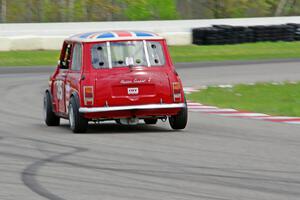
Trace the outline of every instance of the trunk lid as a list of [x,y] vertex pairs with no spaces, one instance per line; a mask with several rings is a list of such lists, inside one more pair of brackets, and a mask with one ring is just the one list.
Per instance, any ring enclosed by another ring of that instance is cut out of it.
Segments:
[[172,103],[172,96],[171,92],[170,83],[167,72],[163,70],[152,70],[147,68],[147,70],[139,69],[131,69],[127,70],[113,69],[106,73],[97,72],[97,78],[95,82],[96,93],[95,94],[95,102],[96,106],[117,106],[136,105],[147,104]]

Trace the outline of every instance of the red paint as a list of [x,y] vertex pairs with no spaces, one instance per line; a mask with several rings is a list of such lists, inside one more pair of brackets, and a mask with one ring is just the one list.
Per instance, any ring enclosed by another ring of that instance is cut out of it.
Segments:
[[[165,64],[161,66],[154,66],[150,67],[146,66],[133,67],[131,68],[127,66],[108,69],[95,69],[92,64],[91,49],[94,44],[106,44],[107,41],[96,41],[88,42],[84,40],[80,41],[69,39],[65,40],[61,53],[60,62],[69,62],[69,65],[64,69],[62,64],[58,65],[56,70],[51,77],[49,83],[53,104],[53,109],[56,115],[61,117],[68,118],[68,108],[70,99],[74,94],[78,94],[80,107],[87,107],[91,108],[96,107],[130,106],[152,104],[165,104],[184,103],[184,94],[181,81],[178,75],[174,73],[175,69],[172,63],[167,47],[165,39],[155,38],[152,40],[145,40],[160,43],[165,57]],[[161,117],[179,114],[180,108],[169,108],[167,109],[139,110],[134,110],[115,112],[102,112],[83,115],[88,119],[110,119],[139,117],[143,119],[145,117]],[[82,56],[80,56],[82,62],[81,69],[77,71],[72,69],[73,64],[72,59],[74,55],[75,44],[81,45],[82,51]],[[177,93],[181,94],[181,98],[177,98],[174,103],[173,92],[172,86],[175,81],[182,88],[177,88]],[[114,32],[122,37],[132,36],[131,32],[121,31]],[[92,87],[92,89],[86,90],[88,94],[84,95],[84,86]],[[138,39],[133,36],[132,40],[137,41]],[[138,87],[138,94],[134,94],[137,90],[134,89]],[[125,41],[121,37],[119,41]],[[128,93],[129,89],[133,94]],[[68,46],[72,47],[68,51]],[[93,90],[93,94],[89,93]]]
[[278,122],[300,122],[300,118],[290,119],[275,119],[269,118],[271,119],[265,118],[267,119],[263,119],[267,121]]
[[127,31],[114,31],[114,33],[115,33],[120,37],[132,37],[133,36],[132,33],[131,33]]
[[205,113],[220,114],[247,114],[247,113],[251,114],[252,113],[240,111],[208,111],[206,112],[205,110]]

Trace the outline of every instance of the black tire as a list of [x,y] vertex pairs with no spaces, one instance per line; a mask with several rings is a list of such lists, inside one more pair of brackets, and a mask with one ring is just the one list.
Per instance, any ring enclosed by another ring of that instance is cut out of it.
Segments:
[[148,119],[144,119],[145,124],[150,125],[155,125],[157,123],[158,119],[152,118]]
[[72,97],[70,101],[69,108],[69,115],[70,127],[74,134],[75,133],[85,133],[87,130],[88,124],[88,120],[83,117],[79,112],[79,106],[74,97]]
[[184,129],[186,127],[188,119],[188,110],[187,105],[186,103],[184,108],[182,108],[182,109],[177,115],[169,117],[169,123],[172,128],[172,129],[177,130]]
[[50,94],[49,92],[45,92],[44,96],[43,105],[43,112],[45,124],[48,126],[59,126],[60,124],[60,119],[53,111],[52,103],[52,99]]

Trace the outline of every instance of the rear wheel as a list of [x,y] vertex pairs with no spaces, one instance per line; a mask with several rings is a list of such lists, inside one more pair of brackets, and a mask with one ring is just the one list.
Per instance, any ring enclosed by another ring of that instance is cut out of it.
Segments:
[[149,125],[153,125],[157,123],[158,119],[152,118],[153,119],[149,118],[151,119],[144,119],[145,124]]
[[87,130],[88,124],[88,120],[83,117],[79,112],[79,106],[75,100],[74,98],[75,97],[71,98],[69,106],[69,118],[70,126],[71,130],[75,133],[85,133]]
[[188,113],[187,104],[185,104],[185,107],[176,115],[169,117],[169,123],[172,128],[172,129],[177,130],[184,129],[186,127],[188,119]]
[[60,124],[60,119],[53,111],[52,100],[49,92],[45,92],[44,96],[43,105],[43,110],[44,120],[47,126],[59,126]]

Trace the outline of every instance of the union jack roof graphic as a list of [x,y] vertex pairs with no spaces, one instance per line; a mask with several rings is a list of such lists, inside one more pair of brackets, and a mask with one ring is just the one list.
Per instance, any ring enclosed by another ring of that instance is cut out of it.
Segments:
[[129,39],[141,39],[145,38],[154,39],[162,39],[161,37],[156,34],[151,32],[139,31],[103,31],[101,32],[91,32],[78,34],[74,35],[69,38],[70,40],[83,41],[93,41],[104,40],[108,40]]

